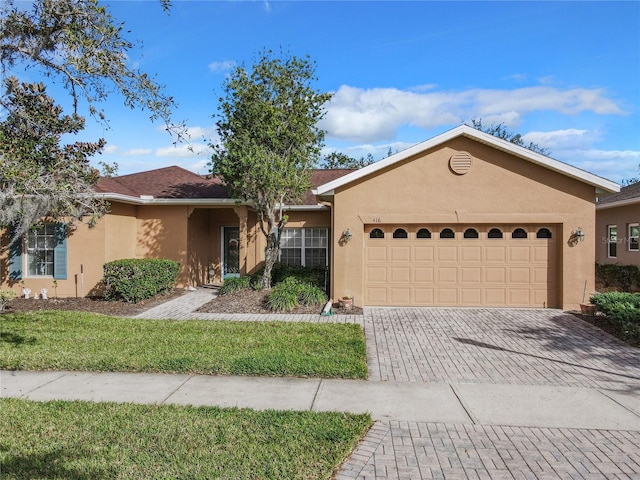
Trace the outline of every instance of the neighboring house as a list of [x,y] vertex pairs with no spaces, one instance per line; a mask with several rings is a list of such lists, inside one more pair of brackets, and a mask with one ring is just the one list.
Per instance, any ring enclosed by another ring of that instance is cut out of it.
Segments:
[[596,207],[596,226],[597,230],[596,259],[597,263],[602,264],[640,265],[639,227],[640,223],[640,182],[622,188],[619,193],[599,197]]
[[[421,306],[438,305],[576,308],[583,298],[584,287],[593,292],[596,235],[595,200],[598,193],[619,191],[617,184],[474,129],[464,125],[359,170],[318,170],[311,179],[315,187],[300,205],[286,207],[290,219],[283,233],[281,261],[288,264],[329,266],[332,299],[352,294],[356,305]],[[252,208],[229,198],[223,184],[217,179],[209,180],[176,166],[137,174],[101,179],[96,190],[111,202],[111,211],[92,229],[82,226],[62,241],[54,225],[29,235],[21,248],[16,248],[1,262],[3,285],[16,286],[21,277],[33,291],[49,287],[57,276],[59,296],[98,293],[103,263],[120,258],[163,257],[181,262],[178,287],[214,282],[255,271],[263,262],[265,241]]]

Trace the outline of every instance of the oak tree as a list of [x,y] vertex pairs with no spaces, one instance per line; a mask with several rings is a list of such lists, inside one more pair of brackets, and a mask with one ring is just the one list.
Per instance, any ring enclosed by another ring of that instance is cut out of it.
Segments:
[[255,208],[260,228],[266,239],[264,274],[262,282],[263,288],[270,288],[272,267],[279,258],[281,232],[287,221],[283,207],[299,200],[310,186],[310,175],[318,161],[325,134],[317,125],[324,114],[323,106],[332,95],[317,91],[312,84],[316,79],[314,62],[307,56],[301,58],[268,50],[260,53],[250,70],[243,65],[236,67],[223,85],[224,96],[219,99],[217,130],[221,141],[211,145],[214,151],[211,165],[213,174],[220,176],[225,183],[231,196]]

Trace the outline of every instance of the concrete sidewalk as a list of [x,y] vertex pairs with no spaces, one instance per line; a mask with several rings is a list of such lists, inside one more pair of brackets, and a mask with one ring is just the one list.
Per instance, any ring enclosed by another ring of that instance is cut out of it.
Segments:
[[77,400],[127,402],[147,404],[171,404],[289,410],[336,411],[357,413],[370,412],[375,420],[484,425],[503,425],[525,427],[640,431],[640,392],[570,387],[481,384],[379,382],[331,379],[312,379],[130,373],[0,371],[0,396],[42,401],[53,400]]

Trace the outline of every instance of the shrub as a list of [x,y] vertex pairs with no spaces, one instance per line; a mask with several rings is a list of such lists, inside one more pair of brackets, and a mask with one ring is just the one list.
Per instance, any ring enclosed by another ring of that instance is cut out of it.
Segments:
[[280,263],[276,263],[273,268],[272,273],[272,285],[276,285],[288,278],[293,277],[297,279],[301,283],[309,283],[324,290],[325,288],[326,268],[318,266],[313,267],[291,266],[285,265]]
[[172,290],[175,286],[179,269],[179,263],[171,260],[163,259],[124,259],[110,262],[104,265],[105,298],[111,300],[123,300],[132,304],[151,297],[157,294],[166,293]]
[[597,294],[591,297],[590,301],[597,307],[618,330],[622,339],[636,345],[640,343],[640,294],[634,294],[619,292],[606,292],[608,293]]
[[4,311],[5,307],[6,307],[7,303],[14,299],[16,297],[16,293],[14,290],[8,289],[4,289],[0,290],[0,311]]
[[270,310],[284,312],[293,310],[298,304],[309,305],[321,305],[326,301],[326,297],[320,288],[310,284],[301,282],[295,277],[288,277],[279,283],[272,289],[267,298],[267,304]]
[[630,291],[632,285],[636,289],[640,289],[640,267],[633,265],[605,264],[596,264],[596,275],[598,282],[602,284],[603,287],[610,287],[619,289],[623,291]]
[[249,288],[250,284],[251,278],[247,276],[242,277],[233,277],[225,279],[223,284],[218,293],[221,295],[232,293],[244,289]]

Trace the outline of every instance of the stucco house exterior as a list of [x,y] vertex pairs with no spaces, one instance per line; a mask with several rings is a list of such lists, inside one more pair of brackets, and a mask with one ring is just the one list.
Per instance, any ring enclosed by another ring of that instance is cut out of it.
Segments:
[[[596,226],[595,215],[597,194],[618,192],[618,184],[463,125],[360,170],[318,170],[311,176],[314,187],[300,204],[286,207],[290,219],[283,233],[281,261],[288,264],[328,266],[332,299],[352,294],[356,305],[421,306],[425,305],[577,308],[585,288],[594,291]],[[29,235],[22,244],[0,258],[1,287],[19,288],[21,279],[34,291],[50,287],[55,278],[60,297],[99,293],[103,264],[114,259],[156,257],[180,261],[179,287],[221,282],[226,277],[254,272],[263,262],[265,241],[250,205],[243,205],[230,198],[220,179],[207,179],[178,167],[167,168],[100,180],[96,191],[111,202],[111,210],[92,230],[83,225],[66,237],[53,225]]]
[[640,265],[639,227],[640,223],[640,182],[620,188],[619,193],[599,197],[596,207],[596,226],[597,230],[596,259],[597,263],[601,264]]

